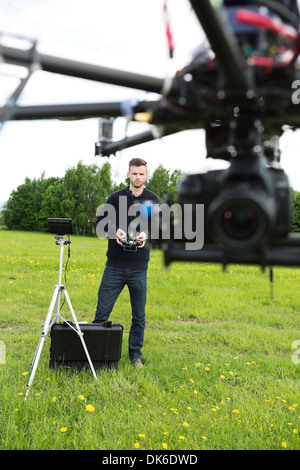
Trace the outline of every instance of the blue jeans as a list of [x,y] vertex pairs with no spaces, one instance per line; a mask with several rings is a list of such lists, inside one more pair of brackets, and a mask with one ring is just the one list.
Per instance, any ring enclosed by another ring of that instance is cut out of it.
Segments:
[[103,322],[107,321],[117,299],[126,284],[129,290],[131,303],[132,315],[132,322],[129,335],[129,358],[131,360],[142,355],[141,349],[143,348],[145,324],[145,313],[147,286],[147,270],[115,268],[106,266],[103,275],[98,294],[98,300],[94,322]]

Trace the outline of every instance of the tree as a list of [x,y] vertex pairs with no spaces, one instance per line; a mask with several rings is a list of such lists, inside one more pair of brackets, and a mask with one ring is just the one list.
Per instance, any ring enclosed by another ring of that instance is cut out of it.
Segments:
[[147,189],[148,189],[156,193],[161,199],[167,196],[171,197],[170,198],[170,202],[173,203],[177,201],[177,188],[178,182],[183,173],[181,170],[174,170],[170,176],[170,170],[165,169],[161,163],[155,170],[152,175],[147,184]]
[[5,223],[9,229],[22,230],[39,230],[40,228],[39,216],[42,202],[42,195],[50,184],[56,181],[56,178],[45,179],[43,173],[40,179],[31,180],[27,177],[22,185],[18,186],[16,190],[13,190],[6,205],[6,209],[3,211],[3,215]]
[[178,170],[174,170],[170,177],[169,188],[169,192],[171,203],[174,203],[178,201],[178,193],[177,195],[178,189],[178,185],[180,180],[183,176],[184,174],[182,171],[177,169]]
[[13,191],[7,203],[6,208],[3,212],[4,212],[4,217],[5,223],[9,229],[30,230],[34,230],[35,222],[34,202],[33,191],[33,186],[31,181],[26,178],[25,182],[17,188],[17,190]]
[[[63,178],[45,178],[43,173],[39,179],[31,180],[27,177],[23,184],[12,192],[2,213],[5,223],[9,229],[22,230],[48,231],[47,219],[53,217],[72,218],[76,234],[90,235],[94,234],[98,207],[104,203],[112,192],[123,188],[129,184],[128,180],[117,185],[112,182],[111,175],[111,165],[105,162],[101,168],[96,165],[84,165],[81,160],[77,166],[68,169]],[[171,173],[160,164],[148,181],[147,188],[157,193],[160,198],[170,195],[171,204],[177,201],[177,182],[182,175],[181,170],[176,170]]]
[[300,232],[300,192],[294,191],[294,204],[292,218],[292,231],[295,232]]
[[66,193],[65,188],[63,183],[63,179],[58,179],[49,185],[42,195],[42,199],[40,211],[38,215],[38,230],[47,231],[48,227],[47,218],[51,217],[56,218],[63,217],[62,206],[62,201],[66,198]]
[[91,234],[95,232],[96,213],[99,205],[105,202],[108,196],[113,190],[113,184],[111,178],[111,167],[109,163],[105,163],[100,169],[97,165],[86,166],[80,161],[75,169],[75,167],[68,169],[64,178],[64,183],[66,194],[61,206],[64,217],[69,217],[73,219],[73,224],[75,229],[78,234]]

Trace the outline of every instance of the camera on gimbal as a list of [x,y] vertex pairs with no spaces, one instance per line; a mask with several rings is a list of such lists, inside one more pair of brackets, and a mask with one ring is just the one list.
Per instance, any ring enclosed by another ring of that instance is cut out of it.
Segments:
[[[290,233],[292,213],[292,193],[288,178],[282,169],[275,162],[268,164],[266,157],[250,152],[233,159],[228,169],[214,170],[203,173],[185,175],[180,182],[178,189],[178,200],[181,215],[170,222],[171,237],[167,240],[161,236],[153,245],[163,249],[165,265],[169,265],[173,261],[186,261],[219,262],[225,266],[230,263],[247,264],[256,264],[263,267],[277,265],[299,265],[299,239]],[[195,238],[201,238],[200,230],[203,230],[204,242],[202,248],[186,248],[193,245],[193,241],[190,237],[188,245],[184,229],[189,223],[192,227],[188,234],[195,233]],[[200,204],[203,208],[203,221],[199,215]],[[175,233],[182,233],[184,237],[180,238]],[[161,234],[164,223],[160,222]],[[178,231],[178,224],[182,226]]]
[[275,242],[286,237],[289,233],[291,216],[291,194],[288,179],[282,169],[265,166],[259,158],[243,161],[235,160],[227,170],[212,170],[205,174],[187,175],[180,183],[178,194],[180,204],[192,204],[194,209],[197,203],[204,204],[204,243],[216,243],[226,253],[247,254],[263,249],[265,244]]

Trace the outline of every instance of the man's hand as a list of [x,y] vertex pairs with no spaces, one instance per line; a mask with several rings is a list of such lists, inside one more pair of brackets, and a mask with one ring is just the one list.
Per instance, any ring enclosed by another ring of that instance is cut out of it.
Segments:
[[144,247],[147,239],[145,232],[141,232],[137,238],[137,240],[141,242],[141,245],[137,248],[141,248]]
[[116,233],[116,239],[117,243],[121,246],[123,246],[121,242],[120,243],[120,239],[122,239],[126,238],[126,234],[122,229],[118,229]]

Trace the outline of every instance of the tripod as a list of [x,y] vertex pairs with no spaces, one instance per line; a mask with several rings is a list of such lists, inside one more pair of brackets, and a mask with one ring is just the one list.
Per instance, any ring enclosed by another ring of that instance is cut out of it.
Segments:
[[[97,377],[94,368],[85,343],[73,308],[66,288],[62,283],[62,273],[64,250],[64,246],[71,244],[70,240],[63,240],[64,236],[55,235],[56,244],[60,246],[60,252],[59,275],[58,283],[55,287],[51,302],[48,311],[42,330],[38,345],[31,366],[31,372],[26,392],[24,402],[27,399],[36,371],[45,340],[53,325],[58,322],[60,318],[65,321],[60,314],[60,308],[61,294],[63,290],[75,324],[75,329],[71,324],[70,326],[76,331],[79,336],[93,374],[97,381]],[[52,319],[52,316],[54,309],[56,303],[56,313]]]

